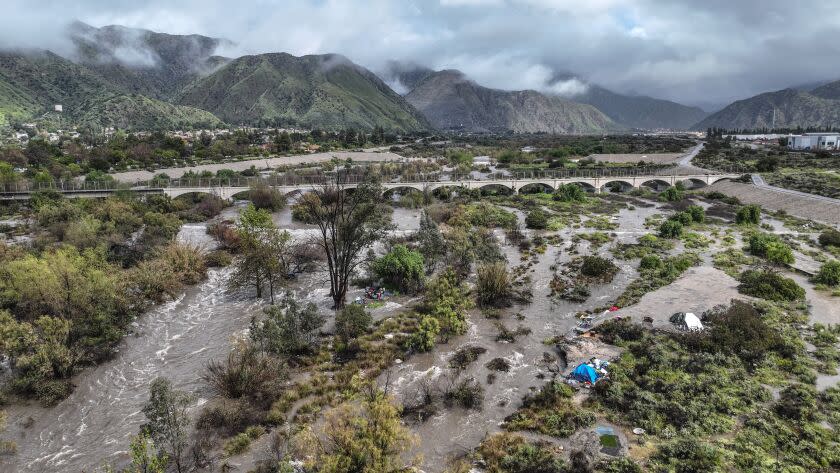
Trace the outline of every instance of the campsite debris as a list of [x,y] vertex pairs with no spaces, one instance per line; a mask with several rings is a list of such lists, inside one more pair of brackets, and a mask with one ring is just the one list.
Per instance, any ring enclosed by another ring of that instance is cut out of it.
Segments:
[[645,429],[638,427],[632,429],[633,434],[638,435],[642,435],[646,433]]

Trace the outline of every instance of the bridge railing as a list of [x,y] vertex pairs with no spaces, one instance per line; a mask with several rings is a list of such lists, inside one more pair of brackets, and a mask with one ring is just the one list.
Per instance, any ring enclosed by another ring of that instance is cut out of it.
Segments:
[[[285,175],[222,178],[154,179],[133,184],[121,183],[113,180],[87,181],[78,180],[40,181],[17,180],[0,184],[0,192],[9,193],[24,193],[42,190],[55,190],[61,192],[81,192],[112,191],[122,189],[203,188],[224,187],[251,187],[259,184],[278,187],[294,187],[323,185],[336,180],[336,174],[321,174],[303,175],[290,173]],[[464,174],[458,173],[437,172],[407,175],[403,174],[383,175],[379,176],[381,182],[388,184],[416,184],[443,182],[509,180],[536,180],[610,178],[629,178],[642,176],[675,177],[698,174],[686,172],[677,168],[645,167],[609,168],[557,169],[494,172],[489,174],[474,172]],[[369,176],[359,173],[343,173],[339,175],[342,183],[352,185],[362,182]],[[720,175],[726,173],[718,172],[708,172],[701,175]]]

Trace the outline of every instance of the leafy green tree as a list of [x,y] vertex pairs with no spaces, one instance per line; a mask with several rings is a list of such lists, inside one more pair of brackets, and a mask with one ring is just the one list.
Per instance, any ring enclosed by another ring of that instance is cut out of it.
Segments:
[[251,340],[260,350],[277,355],[298,356],[313,352],[317,348],[319,331],[325,322],[325,318],[319,314],[316,306],[312,302],[302,305],[290,293],[286,293],[280,303],[265,308],[263,321],[252,317],[250,333]]
[[158,452],[153,442],[146,433],[141,433],[136,436],[132,437],[129,448],[132,461],[131,465],[126,471],[126,473],[165,473],[169,458],[165,453]]
[[363,306],[356,304],[350,304],[337,313],[335,322],[336,326],[336,334],[341,338],[342,342],[346,344],[364,334],[368,329],[372,322],[372,316]]
[[416,291],[422,284],[422,280],[424,272],[424,263],[423,256],[419,252],[410,250],[404,245],[399,244],[393,247],[388,253],[374,261],[372,265],[372,270],[378,277],[382,279],[386,287],[398,290],[403,292]]
[[253,287],[256,291],[256,297],[261,298],[263,294],[263,289],[267,286],[271,303],[275,303],[275,296],[276,288],[282,284],[287,275],[292,251],[291,246],[291,237],[287,231],[282,231],[275,226],[268,211],[256,208],[252,203],[242,212],[237,228],[239,240],[240,257],[235,260],[231,276],[227,282],[230,289],[240,289],[246,287]]
[[375,242],[383,238],[391,227],[389,215],[383,212],[382,189],[378,182],[369,178],[358,184],[353,190],[349,190],[343,176],[338,173],[335,179],[314,192],[305,194],[298,205],[313,224],[317,226],[319,235],[314,242],[324,251],[330,283],[330,293],[336,310],[344,307],[350,278],[364,259],[363,252]]
[[165,456],[171,459],[177,472],[182,473],[187,470],[185,463],[185,454],[187,449],[190,418],[187,410],[194,400],[191,395],[182,391],[175,389],[167,378],[158,377],[150,384],[150,398],[141,410],[147,418],[147,423],[142,426],[142,433],[152,440],[159,449],[159,456]]
[[437,264],[445,257],[447,249],[446,242],[437,225],[431,218],[425,210],[421,214],[420,224],[417,234],[418,248],[424,259],[427,274],[431,274],[434,270]]

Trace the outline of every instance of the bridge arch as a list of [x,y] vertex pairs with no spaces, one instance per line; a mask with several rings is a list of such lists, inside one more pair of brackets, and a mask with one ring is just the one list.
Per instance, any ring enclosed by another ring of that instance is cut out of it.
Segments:
[[477,188],[481,195],[511,195],[515,193],[511,187],[502,184],[494,183],[481,186]]
[[598,189],[592,183],[583,181],[573,181],[575,182],[570,182],[565,184],[571,185],[575,185],[582,188],[585,191],[589,193],[593,193],[597,192]]
[[619,193],[628,192],[634,188],[633,183],[625,180],[619,179],[615,179],[604,183],[601,187],[601,191],[608,192]]
[[684,180],[678,181],[687,189],[698,189],[706,187],[707,183],[703,180],[698,178],[689,178]]
[[645,181],[641,183],[641,187],[645,187],[650,189],[656,192],[660,192],[663,191],[672,185],[668,181],[661,179],[651,179]]
[[532,182],[519,187],[518,193],[523,194],[529,194],[548,193],[552,193],[555,189],[550,185],[543,182]]

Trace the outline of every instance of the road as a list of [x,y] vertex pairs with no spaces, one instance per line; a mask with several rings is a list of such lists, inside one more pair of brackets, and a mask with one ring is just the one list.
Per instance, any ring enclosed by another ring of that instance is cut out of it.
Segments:
[[768,191],[783,193],[791,195],[840,205],[840,200],[828,197],[803,192],[769,185],[766,182],[760,174],[755,173],[751,175],[752,181],[755,186]]

